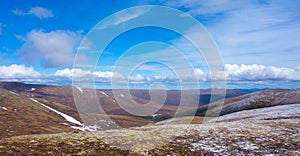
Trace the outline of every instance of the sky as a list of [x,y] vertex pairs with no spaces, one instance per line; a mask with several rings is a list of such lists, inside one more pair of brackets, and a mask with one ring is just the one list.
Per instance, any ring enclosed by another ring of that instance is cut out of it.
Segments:
[[[111,79],[115,77],[118,82],[126,80],[131,88],[147,88],[153,86],[163,86],[168,89],[177,89],[185,82],[191,86],[193,77],[197,79],[200,88],[210,88],[212,79],[206,58],[182,35],[190,35],[197,34],[197,30],[192,29],[185,29],[183,34],[157,27],[141,27],[127,31],[118,36],[102,51],[101,56],[96,52],[87,54],[79,53],[100,43],[89,42],[89,31],[99,28],[99,22],[113,16],[114,21],[100,26],[110,28],[116,27],[125,28],[132,22],[146,18],[150,11],[145,9],[117,14],[115,13],[129,8],[144,5],[155,5],[173,8],[187,14],[198,21],[210,35],[219,50],[225,73],[227,88],[298,88],[300,80],[300,1],[289,0],[285,1],[267,0],[246,0],[240,1],[226,0],[222,1],[216,0],[143,0],[139,1],[129,0],[116,1],[106,0],[97,1],[93,0],[85,2],[74,0],[57,1],[43,0],[30,0],[26,1],[12,0],[0,0],[0,80],[55,85],[70,85],[75,72],[79,73],[79,78],[86,77],[93,77],[98,88],[111,89]],[[160,22],[173,23],[179,27],[185,27],[188,23],[177,23],[173,20],[166,18],[167,12],[161,12],[153,17],[155,21]],[[77,61],[87,62],[92,59],[97,62],[93,68],[86,68],[74,69],[75,57]],[[195,40],[201,40],[201,37],[193,35]],[[143,61],[137,66],[131,66],[139,61]],[[123,71],[131,72],[126,77]],[[109,33],[98,34],[106,37]],[[144,61],[144,58],[152,58],[152,60]],[[192,66],[191,70],[183,67]],[[127,59],[125,63],[119,60]],[[203,46],[207,41],[202,41]],[[180,74],[185,76],[178,78]]]

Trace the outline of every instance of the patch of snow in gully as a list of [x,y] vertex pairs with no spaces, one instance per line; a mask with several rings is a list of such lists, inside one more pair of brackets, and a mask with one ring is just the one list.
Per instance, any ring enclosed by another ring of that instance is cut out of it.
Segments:
[[41,103],[38,101],[32,98],[29,99],[33,101],[34,101],[34,102],[39,104],[58,114],[64,118],[68,121],[75,124],[80,125],[82,126],[83,124],[74,118],[70,116],[56,110],[42,103]]

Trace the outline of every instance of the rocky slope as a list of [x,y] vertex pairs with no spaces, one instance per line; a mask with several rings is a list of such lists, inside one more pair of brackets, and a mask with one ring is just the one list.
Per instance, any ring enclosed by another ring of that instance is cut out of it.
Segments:
[[99,154],[112,155],[208,155],[300,155],[300,132],[300,104],[286,105],[244,111],[230,114],[217,118],[211,119],[202,124],[186,125],[188,124],[174,124],[147,126],[127,129],[111,130],[92,132],[66,133],[47,135],[35,135],[14,137],[0,140],[0,155],[8,154],[15,155],[27,154],[44,155],[65,155],[69,154],[74,155],[95,155]]

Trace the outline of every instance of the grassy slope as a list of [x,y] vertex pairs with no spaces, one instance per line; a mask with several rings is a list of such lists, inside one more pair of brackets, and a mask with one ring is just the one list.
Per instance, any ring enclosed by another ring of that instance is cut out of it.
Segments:
[[7,108],[8,110],[0,109],[0,137],[4,137],[20,135],[29,134],[55,133],[73,131],[69,127],[61,124],[66,122],[64,118],[42,106],[26,98],[13,94],[8,91],[0,89],[0,106]]

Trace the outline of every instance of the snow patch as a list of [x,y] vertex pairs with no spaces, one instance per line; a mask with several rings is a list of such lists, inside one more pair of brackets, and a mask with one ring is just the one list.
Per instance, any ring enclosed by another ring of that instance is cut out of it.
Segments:
[[76,87],[82,94],[83,92],[82,88],[78,87]]
[[[29,99],[41,105],[58,114],[64,118],[69,122],[80,126],[70,126],[70,128],[71,128],[83,131],[94,131],[101,130],[102,128],[101,126],[97,125],[85,125],[74,118],[70,116],[56,110],[32,98]],[[67,123],[60,123],[64,125],[70,125]]]
[[35,88],[31,88],[27,90],[25,90],[30,92],[32,91],[35,91],[37,89]]
[[71,128],[83,131],[93,131],[102,130],[102,127],[98,125],[84,125],[80,127],[76,126],[71,126]]
[[100,93],[101,93],[107,97],[109,96],[103,91],[100,91]]
[[4,110],[8,110],[6,107],[0,106],[0,108]]
[[293,116],[298,117],[300,117],[300,112],[299,114],[300,106],[299,104],[289,104],[287,105],[274,106],[272,107],[261,108],[250,110],[246,110],[238,112],[225,115],[212,120],[210,121],[220,121],[239,120],[261,120],[270,119],[275,118],[273,119],[280,118],[288,118]]
[[123,97],[124,97],[124,94],[119,94]]
[[9,91],[11,94],[18,95],[18,94],[12,91]]
[[68,121],[75,124],[82,126],[83,124],[77,120],[70,116],[56,110],[42,103],[41,103],[38,101],[32,98],[29,99],[33,101],[34,101],[34,102],[39,104],[58,114],[64,118]]
[[[214,147],[218,145],[214,145],[212,148],[210,145],[203,144],[199,142],[200,143],[191,143],[192,148],[191,149],[190,147],[191,151],[196,151],[201,149],[204,150],[216,153],[224,152],[223,151],[222,149],[218,149],[217,147]],[[220,145],[219,147],[221,147]]]

